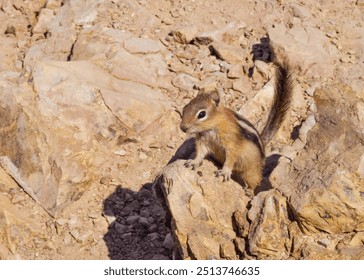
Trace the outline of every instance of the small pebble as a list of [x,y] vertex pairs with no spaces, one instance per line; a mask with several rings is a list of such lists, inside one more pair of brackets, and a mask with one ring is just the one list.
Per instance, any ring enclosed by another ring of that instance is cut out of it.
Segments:
[[150,223],[149,223],[147,218],[143,217],[139,217],[139,218],[138,222],[142,225],[146,227],[150,227]]
[[115,216],[111,216],[105,215],[104,216],[107,221],[109,225],[115,222],[116,221],[116,217]]
[[158,228],[158,226],[154,224],[153,224],[148,228],[148,232],[152,232],[151,233],[155,232]]
[[18,194],[14,195],[14,196],[11,201],[13,204],[17,204],[25,200],[25,199],[24,195]]
[[163,242],[163,247],[167,248],[168,249],[173,249],[175,245],[174,239],[173,238],[171,234],[172,233],[168,233],[165,238]]
[[134,224],[134,223],[138,222],[138,221],[140,217],[137,215],[131,215],[133,216],[129,216],[126,220],[126,223],[130,225],[130,224]]
[[146,210],[141,210],[140,213],[141,218],[142,217],[146,217],[146,218],[150,217],[150,212]]
[[67,223],[67,219],[61,218],[59,219],[57,219],[56,222],[58,225],[62,225],[61,226],[66,224]]
[[126,150],[122,149],[120,150],[118,150],[113,153],[118,155],[122,156],[125,156],[127,154]]
[[139,154],[139,158],[140,160],[144,160],[148,158],[148,157],[144,152],[140,152]]

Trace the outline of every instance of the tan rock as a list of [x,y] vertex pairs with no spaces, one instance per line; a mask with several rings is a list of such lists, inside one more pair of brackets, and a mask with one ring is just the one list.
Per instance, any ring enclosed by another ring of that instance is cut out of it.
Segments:
[[199,82],[198,79],[197,79],[192,76],[187,74],[186,74],[183,73],[179,74],[172,79],[172,84],[176,87],[182,90],[187,91],[191,91],[198,83]]
[[288,258],[289,254],[286,247],[286,242],[289,238],[288,229],[290,222],[288,218],[287,203],[286,198],[281,195],[280,193],[275,190],[271,190],[266,192],[260,192],[252,201],[252,206],[248,214],[249,220],[252,221],[248,236],[250,253],[260,258],[265,258],[284,259]]
[[[250,99],[242,106],[238,112],[240,114],[246,118],[253,123],[257,124],[258,129],[260,132],[265,123],[267,118],[267,114],[262,118],[263,111],[267,112],[270,108],[274,93],[274,82],[272,78],[269,82]],[[249,82],[248,78],[244,78],[236,81],[237,84],[233,83],[233,88],[235,89],[244,91],[245,94],[249,93],[248,86],[247,82]],[[258,119],[261,122],[257,123]]]
[[245,209],[248,200],[241,186],[233,182],[221,184],[217,178],[207,175],[207,173],[212,172],[215,167],[209,162],[204,162],[204,174],[201,178],[196,172],[184,167],[184,161],[178,160],[165,168],[157,183],[162,188],[167,204],[172,216],[173,231],[180,248],[181,254],[184,259],[188,258],[195,259],[206,259],[235,258],[234,241],[236,234],[233,226],[231,216],[239,209]]
[[[325,35],[324,32],[311,26],[297,26],[294,28],[288,30],[282,23],[268,29],[269,38],[273,48],[278,51],[280,48],[290,59],[291,63],[297,65],[302,72],[307,76],[316,77],[332,77],[334,68],[332,62],[332,56],[335,56],[335,53],[329,53],[325,46],[329,45],[328,39]],[[295,55],[300,52],[299,56]]]
[[187,26],[182,26],[177,28],[173,31],[171,33],[175,41],[181,44],[187,44],[191,42],[194,38],[198,31],[198,28],[194,25],[189,25]]
[[363,183],[359,178],[346,172],[340,171],[336,171],[333,175],[330,181],[326,182],[326,186],[311,187],[306,193],[300,195],[301,198],[292,200],[292,204],[295,210],[299,223],[306,233],[323,231],[331,233],[340,233],[354,231],[364,231],[364,210],[362,193],[364,192]]
[[45,8],[40,11],[40,12],[37,23],[32,30],[35,33],[44,33],[48,31],[48,28],[51,22],[54,18],[55,17],[54,12],[54,11],[50,9]]
[[[134,82],[119,80],[91,63],[83,61],[69,63],[65,62],[57,62],[40,62],[34,72],[34,82],[36,91],[43,97],[44,95],[44,101],[50,105],[52,101],[64,106],[87,104],[91,104],[96,101],[97,95],[93,90],[93,88],[99,89],[106,106],[110,108],[113,112],[125,125],[134,130],[139,131],[143,130],[160,117],[160,114],[163,110],[163,96],[158,92],[146,86]],[[77,96],[72,90],[76,84],[80,85],[81,93]],[[64,79],[64,82],[55,86],[58,79]],[[62,96],[58,93],[61,91],[65,92]],[[47,109],[43,112],[47,114]],[[135,117],[138,115],[142,118]]]
[[235,224],[236,224],[239,237],[247,237],[249,232],[250,224],[248,220],[247,219],[248,210],[246,209],[238,209],[234,214],[233,216]]
[[[110,72],[119,79],[133,81],[154,87],[168,88],[168,83],[162,78],[169,73],[162,51],[155,52],[158,48],[163,49],[159,42],[154,40],[138,38],[133,37],[129,32],[122,32],[106,28],[101,30],[97,28],[89,28],[80,33],[76,42],[73,48],[73,53],[72,60],[88,60]],[[120,44],[129,48],[129,50],[119,47],[114,47]]]
[[232,45],[216,43],[213,43],[211,46],[212,49],[214,54],[220,59],[225,61],[231,64],[236,64],[243,61],[244,59],[244,54],[241,48]]
[[[74,22],[79,25],[85,25],[90,23],[94,21],[98,15],[98,11],[97,7],[98,3],[94,1],[73,1],[75,2],[70,2],[70,8],[73,13],[74,17]],[[68,9],[64,9],[65,13]],[[65,5],[61,6],[64,7]]]
[[259,60],[256,60],[254,63],[255,67],[255,71],[257,71],[253,73],[255,74],[256,72],[265,80],[267,80],[272,77],[272,76],[269,65],[263,61]]
[[363,251],[364,247],[362,241],[362,234],[360,231],[359,233],[335,234],[317,233],[313,235],[309,236],[303,236],[302,240],[303,240],[299,253],[301,258],[305,259],[318,260],[360,260],[364,258]]
[[[38,100],[34,100],[25,88],[22,96],[18,95],[19,106],[9,107],[9,131],[0,131],[7,134],[13,140],[2,143],[2,150],[13,163],[20,162],[15,166],[23,176],[22,180],[31,187],[40,203],[53,215],[67,203],[75,199],[79,199],[91,181],[95,180],[95,172],[102,166],[104,150],[110,141],[114,143],[126,136],[126,130],[141,132],[161,117],[160,113],[164,111],[164,97],[158,92],[146,86],[133,82],[119,80],[91,63],[84,61],[65,62],[61,61],[44,61],[36,64],[33,71],[34,89]],[[13,146],[18,143],[23,143],[18,148]],[[18,129],[22,130],[21,134],[17,133]],[[114,129],[103,129],[111,126]],[[7,104],[13,99],[8,99]],[[77,153],[77,159],[73,156]]]
[[289,3],[290,8],[292,9],[293,15],[301,19],[306,20],[310,18],[312,16],[311,13],[308,8],[307,8],[303,5],[293,2],[291,3]]
[[[45,225],[40,222],[39,217],[44,218],[44,214],[47,216],[46,212],[29,197],[25,197],[27,203],[31,204],[31,208],[26,207],[27,211],[24,211],[24,207],[20,208],[12,204],[8,196],[3,193],[5,190],[8,194],[10,189],[19,189],[15,181],[0,167],[0,181],[2,182],[2,191],[0,195],[0,259],[15,259],[19,258],[19,255],[24,253],[23,251],[35,245],[35,240],[39,238],[45,238],[46,234]],[[39,211],[39,215],[35,218],[31,217],[33,211]],[[28,211],[32,208],[32,212]],[[5,185],[6,191],[4,188]]]
[[[299,192],[291,195],[291,203],[299,224],[306,234],[316,233],[322,231],[339,234],[354,231],[362,231],[364,218],[363,207],[363,179],[360,174],[361,159],[364,149],[359,139],[361,134],[357,113],[349,104],[354,104],[356,99],[355,93],[345,86],[339,84],[332,88],[316,90],[314,97],[317,107],[317,113],[316,125],[311,128],[307,134],[306,140],[309,148],[294,159],[293,164],[297,164],[301,174],[299,181]],[[345,101],[341,96],[345,95]]]
[[211,91],[217,88],[218,84],[218,82],[216,78],[216,76],[210,76],[205,79],[204,79],[197,84],[197,88],[201,90],[205,90],[207,92]]
[[62,3],[60,0],[47,0],[46,4],[46,8],[51,9],[56,9],[60,7]]
[[234,260],[238,259],[238,257],[236,253],[235,244],[232,242],[226,242],[228,243],[221,244],[220,247],[220,254],[221,258],[229,260]]
[[124,42],[124,48],[128,51],[133,54],[140,54],[155,53],[163,51],[164,48],[162,44],[158,41],[147,38],[138,38],[134,37],[130,39],[129,39]]
[[244,70],[241,64],[236,64],[228,69],[227,77],[229,78],[236,79],[240,78],[244,76]]
[[233,42],[231,41],[235,41],[235,35],[239,29],[242,29],[246,27],[246,24],[243,22],[239,23],[235,22],[232,22],[221,28],[213,30],[200,33],[196,35],[196,41],[200,44],[204,45],[208,45],[214,42],[215,43],[227,43],[229,44]]

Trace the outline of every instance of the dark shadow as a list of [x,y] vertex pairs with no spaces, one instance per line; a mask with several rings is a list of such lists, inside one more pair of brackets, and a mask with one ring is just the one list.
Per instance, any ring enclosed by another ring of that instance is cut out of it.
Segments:
[[279,158],[282,156],[278,154],[273,154],[271,155],[265,159],[265,164],[263,170],[263,179],[261,183],[254,191],[254,195],[256,195],[261,192],[263,191],[267,191],[271,189],[272,189],[272,185],[269,179],[269,177],[273,170],[275,169],[279,162]]
[[195,138],[193,137],[184,141],[181,145],[177,150],[173,157],[170,160],[167,165],[174,162],[175,161],[181,159],[186,160],[194,157],[195,149]]
[[270,40],[268,36],[266,37],[264,37],[260,38],[260,42],[256,44],[253,44],[252,49],[253,61],[258,60],[265,61],[263,62],[269,63],[273,61],[274,55],[272,49],[270,45]]
[[104,236],[104,240],[108,248],[110,260],[141,260],[164,259],[172,259],[173,249],[166,249],[163,245],[166,236],[169,232],[170,217],[167,209],[156,196],[152,189],[152,184],[149,183],[144,185],[140,192],[135,192],[120,186],[104,202],[104,215],[109,222],[108,232]]
[[[274,58],[274,53],[272,48],[270,45],[270,40],[268,36],[260,38],[260,43],[253,44],[251,53],[253,56],[253,61],[260,60],[265,62],[268,63],[272,62]],[[254,67],[250,67],[248,71],[248,76],[252,78],[254,71]]]
[[291,135],[291,139],[294,140],[298,139],[299,135],[299,131],[302,126],[302,123],[298,125],[293,128]]
[[273,170],[275,169],[279,162],[281,155],[277,154],[273,154],[268,157],[267,157],[265,161],[265,165],[263,171],[263,176],[265,177],[269,177]]

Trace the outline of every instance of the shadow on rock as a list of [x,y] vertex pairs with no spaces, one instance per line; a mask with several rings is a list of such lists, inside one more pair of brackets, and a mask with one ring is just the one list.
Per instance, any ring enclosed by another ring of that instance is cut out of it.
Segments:
[[265,164],[263,170],[263,179],[261,183],[254,191],[254,195],[256,195],[261,192],[266,191],[267,191],[273,188],[271,183],[269,179],[270,174],[271,174],[278,164],[280,159],[281,155],[277,154],[273,154],[265,158]]
[[170,164],[180,159],[185,160],[192,158],[195,156],[195,138],[193,137],[184,141],[175,153],[175,154],[168,163],[169,164]]
[[138,193],[125,188],[120,187],[104,201],[104,215],[109,223],[108,231],[103,238],[108,248],[110,259],[117,260],[152,260],[171,259],[174,244],[168,229],[166,226],[168,217],[168,213],[151,189],[151,184],[146,184]]
[[252,47],[253,61],[258,60],[264,61],[264,62],[268,63],[273,61],[273,59],[274,55],[271,47],[269,37],[263,37],[261,38],[260,39],[260,43],[254,44]]

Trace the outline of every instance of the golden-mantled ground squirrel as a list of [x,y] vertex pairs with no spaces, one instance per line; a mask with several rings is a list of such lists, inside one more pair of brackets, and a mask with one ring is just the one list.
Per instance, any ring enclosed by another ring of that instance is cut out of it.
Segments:
[[180,127],[182,131],[195,136],[196,155],[195,159],[186,161],[185,166],[194,169],[202,164],[203,160],[207,155],[211,155],[219,162],[223,165],[221,170],[216,171],[216,176],[222,176],[224,181],[229,180],[233,170],[242,177],[245,182],[250,188],[254,189],[261,183],[264,163],[265,159],[264,146],[271,140],[283,121],[290,104],[293,88],[293,81],[288,64],[287,62],[280,63],[276,62],[275,81],[275,90],[273,103],[268,117],[268,121],[260,135],[253,125],[243,117],[222,105],[220,101],[219,93],[216,90],[209,93],[200,93],[183,108],[182,120]]

